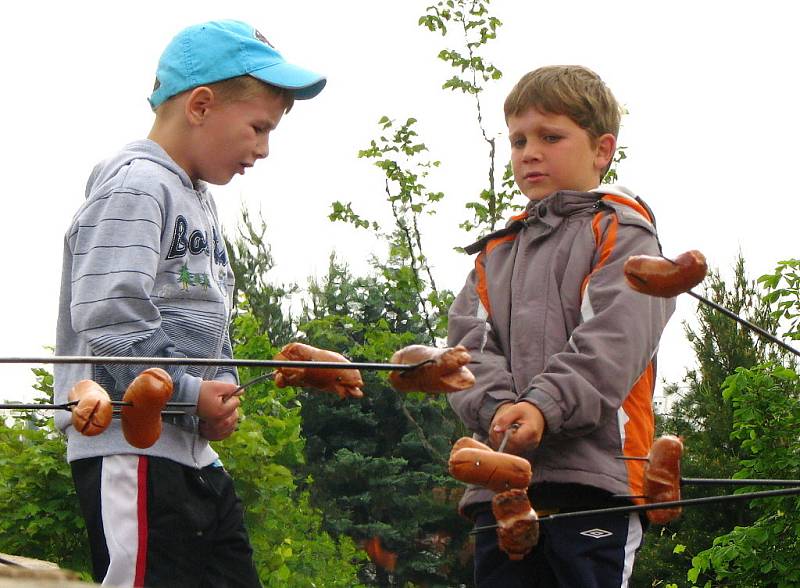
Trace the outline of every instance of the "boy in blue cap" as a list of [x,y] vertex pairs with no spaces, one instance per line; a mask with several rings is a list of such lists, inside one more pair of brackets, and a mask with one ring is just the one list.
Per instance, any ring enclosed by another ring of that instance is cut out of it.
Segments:
[[[268,155],[269,136],[296,99],[313,99],[327,83],[321,75],[289,64],[259,31],[239,21],[214,21],[186,28],[171,41],[160,58],[150,103],[156,118],[147,139],[128,144],[120,153],[96,166],[86,186],[86,200],[74,217],[65,236],[56,355],[89,355],[230,358],[232,354],[228,326],[232,304],[233,278],[217,213],[206,183],[224,185]],[[174,385],[173,401],[193,404],[184,416],[164,418],[162,435],[152,447],[138,450],[127,443],[116,419],[101,436],[84,437],[71,426],[69,415],[58,415],[56,424],[68,437],[67,455],[90,539],[94,580],[112,586],[260,586],[239,498],[209,441],[225,439],[236,429],[239,399],[232,395],[239,382],[234,368],[177,365],[168,369]],[[98,381],[117,401],[144,366],[111,365],[64,365],[55,367],[55,398],[64,403],[71,387],[81,379]]]

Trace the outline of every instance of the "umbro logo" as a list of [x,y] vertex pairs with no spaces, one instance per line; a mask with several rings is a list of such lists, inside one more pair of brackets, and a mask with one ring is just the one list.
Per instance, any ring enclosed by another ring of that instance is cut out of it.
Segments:
[[613,535],[613,533],[603,529],[596,528],[580,532],[580,535],[582,535],[596,539],[604,538]]

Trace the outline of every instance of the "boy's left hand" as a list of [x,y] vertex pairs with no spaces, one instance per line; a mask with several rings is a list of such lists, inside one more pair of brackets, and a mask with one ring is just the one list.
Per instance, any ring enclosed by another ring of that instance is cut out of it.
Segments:
[[538,446],[546,427],[546,423],[543,414],[535,405],[525,401],[512,404],[504,404],[496,412],[490,427],[490,439],[492,447],[499,447],[507,429],[517,423],[518,429],[511,434],[505,447],[505,452],[518,455]]

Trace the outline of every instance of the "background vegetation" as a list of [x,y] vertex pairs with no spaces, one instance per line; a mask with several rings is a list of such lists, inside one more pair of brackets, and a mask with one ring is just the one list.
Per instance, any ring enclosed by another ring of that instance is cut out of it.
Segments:
[[[365,399],[344,401],[311,391],[277,388],[268,381],[249,388],[242,405],[243,418],[238,432],[216,447],[233,475],[244,503],[261,576],[265,586],[471,586],[471,550],[467,523],[455,514],[461,488],[445,471],[451,442],[466,432],[441,397],[396,394],[386,383],[385,373],[366,372]],[[326,275],[302,285],[273,283],[268,226],[245,211],[231,255],[239,281],[233,332],[236,357],[270,358],[286,342],[298,340],[337,351],[355,361],[386,361],[396,349],[412,343],[442,345],[452,292],[440,289],[426,257],[435,231],[435,213],[446,193],[428,187],[429,172],[439,165],[419,135],[417,117],[386,115],[377,122],[376,137],[357,154],[383,175],[385,215],[367,219],[347,202],[332,202],[330,219],[379,236],[387,249],[375,253],[367,275],[353,275],[346,263],[332,255]],[[698,363],[667,390],[676,397],[671,410],[659,419],[659,432],[680,434],[685,440],[684,476],[798,478],[798,377],[793,360],[734,323],[700,304],[696,324],[684,326]],[[800,518],[795,497],[711,508],[686,509],[682,517],[665,528],[652,528],[637,561],[632,586],[799,586],[800,564],[796,557]],[[61,439],[47,415],[25,413],[0,427],[0,551],[49,560],[87,574],[89,563],[85,539]],[[503,75],[482,53],[503,25],[490,14],[489,1],[448,0],[427,6],[418,23],[444,41],[438,58],[452,66],[453,74],[442,86],[474,104],[476,139],[486,147],[486,181],[465,204],[466,218],[457,222],[476,238],[496,228],[519,206],[508,166],[496,161],[495,133],[483,126],[482,90]],[[704,295],[772,331],[800,340],[800,261],[781,261],[774,273],[754,282],[746,276],[745,259],[739,259],[727,284],[716,270],[705,282]],[[52,378],[46,370],[35,370],[41,402],[52,400]],[[242,381],[259,374],[242,368]],[[376,543],[391,557],[376,557]]]

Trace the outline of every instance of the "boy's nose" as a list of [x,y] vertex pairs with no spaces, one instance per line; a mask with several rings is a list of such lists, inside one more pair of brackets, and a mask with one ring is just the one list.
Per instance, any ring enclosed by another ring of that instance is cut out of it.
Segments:
[[536,161],[540,160],[542,156],[541,151],[537,146],[529,143],[525,148],[522,156],[524,161]]
[[269,143],[268,138],[263,139],[265,140],[259,142],[256,147],[255,156],[259,159],[263,159],[267,157],[269,153]]

